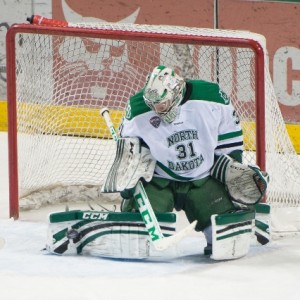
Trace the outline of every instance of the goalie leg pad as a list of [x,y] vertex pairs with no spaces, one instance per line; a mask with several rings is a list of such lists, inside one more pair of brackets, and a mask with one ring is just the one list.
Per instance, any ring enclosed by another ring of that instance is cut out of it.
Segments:
[[211,258],[215,260],[227,260],[236,259],[244,256],[248,253],[251,242],[252,235],[254,226],[255,212],[246,210],[248,211],[239,211],[231,213],[216,215],[211,215],[212,229],[212,253]]
[[264,245],[270,242],[271,241],[270,222],[270,216],[271,208],[269,204],[263,203],[259,203],[254,206],[256,214],[255,217],[255,234],[256,240],[259,244]]
[[[124,259],[146,259],[144,258],[174,257],[178,255],[177,248],[172,247],[163,251],[156,250],[150,240],[149,234],[141,217],[140,213],[125,213],[75,210],[75,211],[52,213],[49,216],[48,236],[47,240],[46,249],[51,253],[61,255],[77,255],[77,254]],[[164,235],[169,236],[175,234],[176,224],[176,215],[172,213],[156,214]]]

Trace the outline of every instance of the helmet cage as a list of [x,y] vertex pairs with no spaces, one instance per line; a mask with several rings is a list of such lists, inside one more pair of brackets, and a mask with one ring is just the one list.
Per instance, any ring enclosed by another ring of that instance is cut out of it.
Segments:
[[149,76],[144,90],[143,97],[147,105],[166,122],[170,123],[176,118],[177,114],[177,107],[180,103],[183,97],[183,92],[185,85],[184,79],[177,75],[172,69],[161,66],[155,68]]

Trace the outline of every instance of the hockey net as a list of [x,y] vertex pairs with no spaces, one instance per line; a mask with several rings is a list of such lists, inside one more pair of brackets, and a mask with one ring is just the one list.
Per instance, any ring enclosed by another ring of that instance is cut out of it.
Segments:
[[120,202],[119,195],[101,195],[101,187],[115,156],[115,145],[99,112],[101,108],[108,106],[116,129],[121,122],[128,98],[144,86],[146,77],[155,66],[161,64],[175,68],[186,79],[201,79],[218,83],[222,89],[231,99],[241,120],[245,137],[244,163],[258,164],[270,174],[271,180],[266,200],[275,208],[291,208],[299,213],[300,199],[300,162],[287,133],[270,78],[265,40],[263,36],[245,31],[232,31],[166,26],[154,26],[127,24],[74,24],[38,19],[39,25],[23,24],[12,26],[7,35],[7,51],[9,114],[10,180],[10,215],[18,218],[19,210],[37,208],[46,204],[67,201],[81,201]]

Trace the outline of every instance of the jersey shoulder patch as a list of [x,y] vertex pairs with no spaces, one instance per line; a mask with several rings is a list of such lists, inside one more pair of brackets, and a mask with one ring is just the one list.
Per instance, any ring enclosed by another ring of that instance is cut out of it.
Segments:
[[221,90],[218,84],[202,80],[190,80],[186,81],[189,82],[192,86],[192,91],[189,100],[209,101],[221,104],[227,105],[230,103],[230,99],[225,92]]
[[152,110],[146,105],[144,100],[143,97],[143,89],[142,89],[130,98],[127,104],[125,118],[129,120],[130,120],[139,115],[148,112]]

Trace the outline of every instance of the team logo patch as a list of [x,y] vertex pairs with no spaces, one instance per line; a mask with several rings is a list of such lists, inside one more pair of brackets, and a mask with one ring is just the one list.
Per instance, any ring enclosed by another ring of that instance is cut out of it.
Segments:
[[157,116],[155,116],[151,118],[150,121],[151,125],[155,127],[156,128],[158,128],[161,122],[161,119]]

